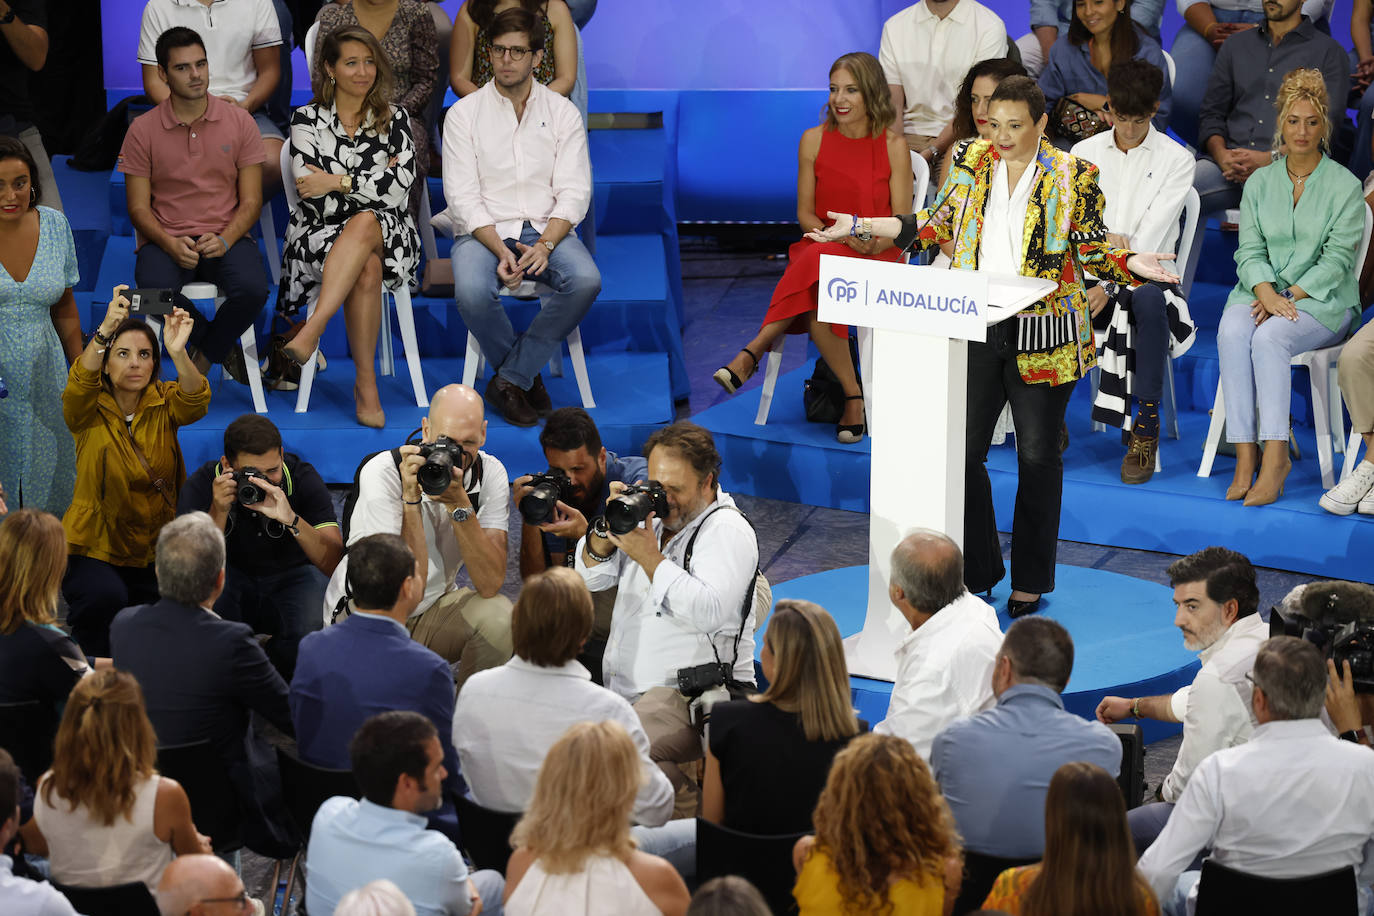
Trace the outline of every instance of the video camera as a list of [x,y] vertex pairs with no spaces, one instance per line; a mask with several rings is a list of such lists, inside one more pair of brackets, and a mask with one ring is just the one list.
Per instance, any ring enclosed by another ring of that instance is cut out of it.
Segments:
[[549,471],[530,475],[529,485],[532,489],[520,501],[518,505],[519,510],[526,523],[534,526],[547,522],[553,517],[557,501],[568,501],[576,489],[570,478],[562,472],[551,469]]
[[453,480],[452,471],[454,467],[465,472],[471,463],[469,456],[456,442],[446,436],[441,436],[431,443],[418,443],[419,455],[425,459],[425,463],[417,470],[417,480],[423,492],[430,496],[438,496],[445,492]]
[[1313,643],[1343,672],[1343,664],[1349,661],[1355,692],[1374,694],[1374,588],[1362,584],[1338,581],[1325,581],[1305,585],[1296,607],[1285,600],[1284,607],[1271,609],[1270,634],[1296,636]]
[[609,528],[615,535],[624,535],[631,531],[646,519],[651,512],[662,518],[669,513],[666,491],[659,482],[652,480],[644,484],[637,484],[627,487],[607,503],[604,513]]
[[255,476],[265,479],[265,475],[259,469],[252,467],[244,467],[231,472],[236,485],[236,498],[239,504],[246,506],[262,503],[266,498],[268,492],[250,478]]

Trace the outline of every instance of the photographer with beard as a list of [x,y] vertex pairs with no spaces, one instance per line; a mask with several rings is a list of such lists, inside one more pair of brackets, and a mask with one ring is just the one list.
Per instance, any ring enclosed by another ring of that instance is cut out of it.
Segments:
[[[519,564],[522,581],[553,566],[575,566],[575,544],[586,534],[590,524],[602,516],[612,482],[632,483],[647,478],[647,460],[638,456],[620,457],[604,447],[597,427],[586,411],[578,407],[562,407],[551,413],[538,437],[548,465],[548,475],[567,478],[547,520],[536,524],[523,517]],[[594,622],[592,632],[579,659],[590,671],[597,684],[602,683],[601,660],[609,633],[617,589],[613,586],[593,595]],[[512,500],[518,508],[532,492],[536,475],[526,475],[514,481]]]
[[[475,672],[503,664],[512,657],[510,600],[499,594],[506,572],[508,515],[510,492],[506,468],[497,458],[480,450],[486,439],[483,399],[473,389],[455,383],[436,392],[421,426],[421,442],[374,454],[360,466],[356,480],[356,504],[345,512],[349,546],[374,533],[400,534],[427,573],[424,595],[405,624],[415,640],[460,667],[456,678],[458,689]],[[335,570],[326,593],[323,611],[327,623],[342,609],[349,558],[346,554]],[[455,579],[466,568],[473,587],[457,587]]]

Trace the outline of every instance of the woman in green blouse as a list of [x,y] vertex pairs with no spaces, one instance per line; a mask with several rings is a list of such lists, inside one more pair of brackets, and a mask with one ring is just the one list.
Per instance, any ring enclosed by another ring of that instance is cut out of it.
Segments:
[[1245,184],[1241,205],[1240,238],[1236,256],[1238,281],[1228,298],[1218,329],[1221,382],[1227,414],[1227,439],[1236,445],[1236,472],[1225,497],[1248,506],[1273,503],[1281,493],[1291,465],[1287,448],[1291,391],[1290,357],[1303,351],[1329,346],[1345,339],[1360,310],[1354,260],[1364,225],[1364,205],[1359,180],[1323,153],[1329,146],[1331,123],[1325,86],[1320,71],[1302,68],[1286,75],[1277,97],[1278,131],[1273,145],[1287,154],[1254,172]]

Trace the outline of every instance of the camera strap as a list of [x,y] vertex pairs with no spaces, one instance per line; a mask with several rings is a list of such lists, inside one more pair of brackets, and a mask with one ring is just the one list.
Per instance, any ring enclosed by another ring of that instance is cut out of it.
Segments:
[[[752,607],[754,595],[760,571],[756,565],[755,574],[751,577],[742,606],[740,626],[734,637],[732,660],[730,666],[730,678],[733,678],[733,673],[738,660],[739,648],[744,628],[748,626],[748,617]],[[723,509],[734,509],[754,532],[754,527],[745,513],[737,507],[718,504],[705,513],[690,536],[684,552],[683,568],[690,576],[691,570],[690,564],[696,540],[707,520],[714,513]],[[716,650],[714,640],[708,635],[708,639],[717,662],[721,662]]]

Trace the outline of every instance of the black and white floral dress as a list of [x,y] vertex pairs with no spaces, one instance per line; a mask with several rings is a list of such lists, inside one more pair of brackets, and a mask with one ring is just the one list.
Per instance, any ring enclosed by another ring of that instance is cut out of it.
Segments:
[[366,210],[372,211],[380,224],[385,250],[383,261],[384,282],[389,286],[412,283],[418,264],[419,243],[415,226],[407,210],[408,195],[416,179],[414,146],[406,110],[395,106],[387,131],[379,134],[370,115],[353,138],[342,127],[334,107],[310,103],[293,111],[290,136],[293,175],[306,174],[310,165],[333,174],[349,174],[354,180],[350,194],[335,190],[321,197],[301,198],[286,230],[277,310],[292,317],[314,300],[322,279],[323,266],[333,242],[351,217]]

